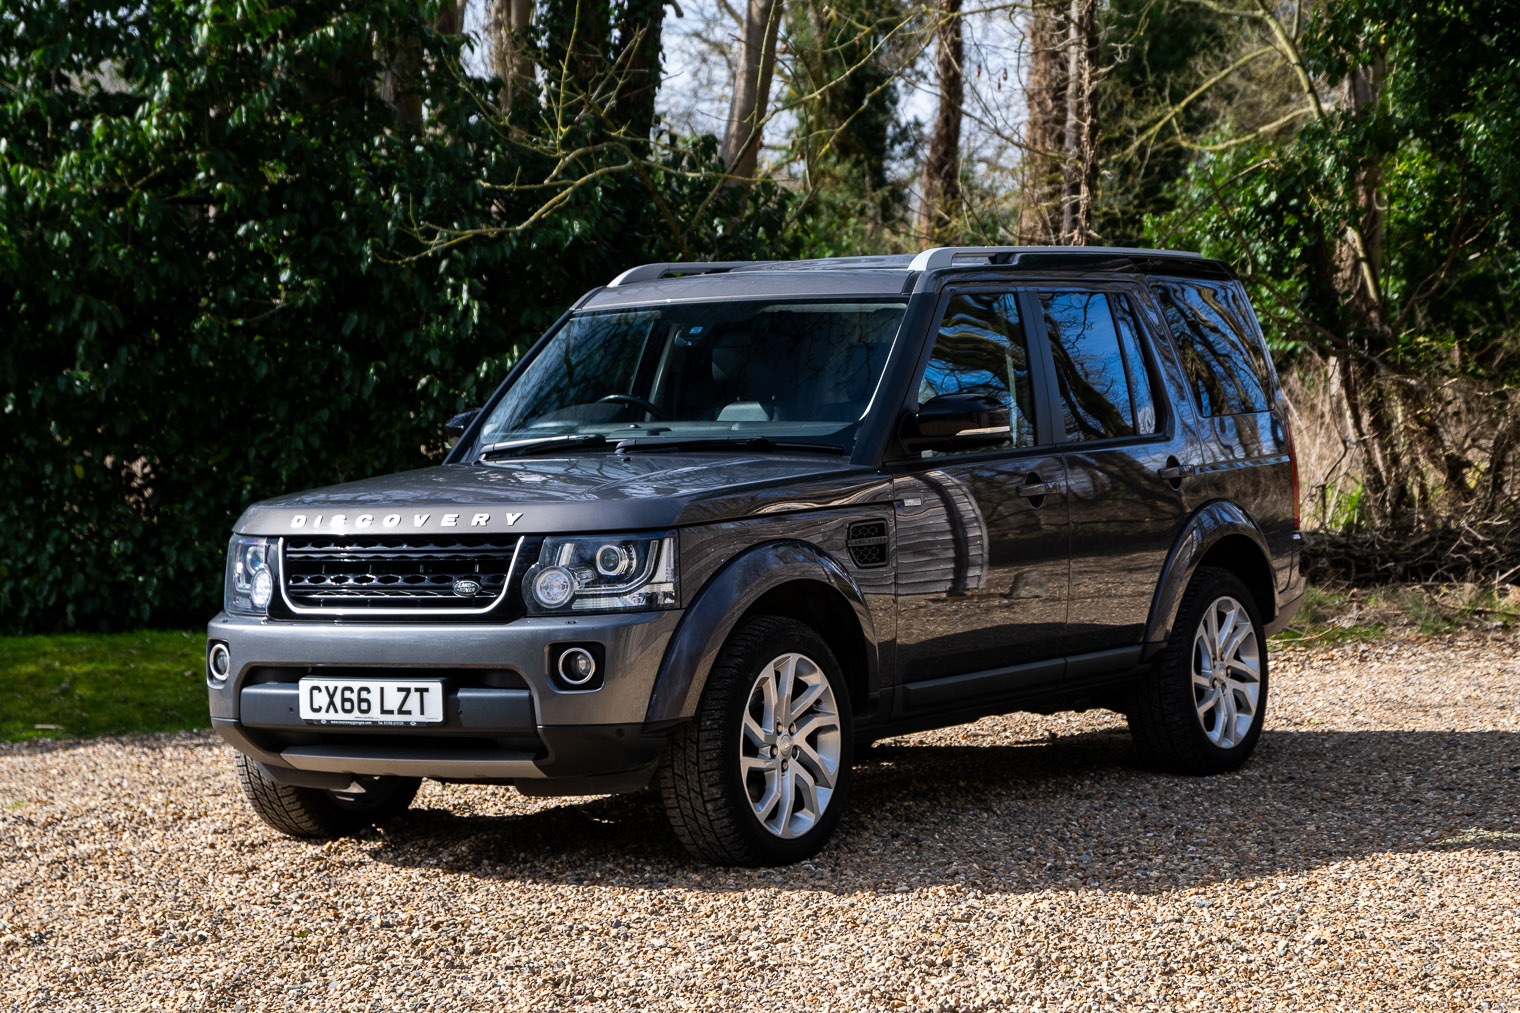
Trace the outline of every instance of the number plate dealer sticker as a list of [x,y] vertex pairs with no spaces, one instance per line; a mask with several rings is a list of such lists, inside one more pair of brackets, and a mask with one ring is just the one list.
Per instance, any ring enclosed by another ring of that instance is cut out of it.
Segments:
[[299,713],[302,720],[332,723],[389,724],[438,723],[443,721],[443,684],[439,682],[420,682],[381,680],[372,681],[307,677],[299,681]]

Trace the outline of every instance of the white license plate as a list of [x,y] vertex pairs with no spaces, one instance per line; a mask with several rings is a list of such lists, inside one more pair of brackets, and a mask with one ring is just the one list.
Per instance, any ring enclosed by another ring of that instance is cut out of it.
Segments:
[[367,724],[418,723],[439,723],[443,721],[443,683],[434,681],[363,680],[310,677],[299,680],[299,713],[302,720]]

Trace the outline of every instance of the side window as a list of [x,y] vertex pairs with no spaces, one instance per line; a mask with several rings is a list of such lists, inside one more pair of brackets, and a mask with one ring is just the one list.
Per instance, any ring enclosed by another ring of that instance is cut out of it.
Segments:
[[1159,303],[1176,339],[1179,357],[1198,404],[1204,415],[1218,416],[1264,411],[1269,407],[1264,356],[1258,344],[1227,306],[1219,291],[1208,285],[1175,281],[1155,283]]
[[1010,293],[955,293],[946,308],[918,394],[920,405],[941,394],[976,394],[990,397],[1009,410],[1010,440],[999,449],[1035,446],[1034,411],[1027,346],[1015,296]]
[[1068,441],[1096,440],[1155,432],[1155,414],[1148,376],[1141,361],[1134,322],[1122,312],[1117,323],[1108,296],[1097,292],[1042,292],[1039,296],[1049,337]]
[[1139,339],[1140,330],[1135,312],[1126,296],[1117,296],[1112,300],[1118,331],[1135,417],[1135,426],[1137,434],[1152,434],[1158,432],[1158,427],[1150,373],[1146,367]]

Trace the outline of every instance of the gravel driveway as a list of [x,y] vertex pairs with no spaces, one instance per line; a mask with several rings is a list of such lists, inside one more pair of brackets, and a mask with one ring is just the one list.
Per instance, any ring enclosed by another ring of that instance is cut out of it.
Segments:
[[206,733],[0,748],[0,1009],[495,1010],[627,1009],[916,1010],[1081,1009],[1520,1009],[1520,637],[1510,633],[1278,651],[1267,732],[1253,761],[1238,774],[1193,780],[1136,770],[1122,720],[1110,714],[1003,717],[880,744],[860,767],[852,811],[818,860],[783,870],[717,870],[693,864],[673,842],[652,794],[592,800],[528,800],[503,789],[427,784],[404,820],[359,838],[312,846],[279,837],[256,820],[235,788],[230,751]]

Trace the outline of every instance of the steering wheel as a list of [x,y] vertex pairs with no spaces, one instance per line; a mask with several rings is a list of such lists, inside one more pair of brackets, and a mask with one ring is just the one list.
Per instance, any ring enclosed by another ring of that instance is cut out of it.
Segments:
[[600,398],[596,403],[620,403],[630,405],[641,409],[648,413],[654,420],[664,420],[665,417],[660,409],[652,402],[644,398],[635,395],[623,393],[615,393]]

